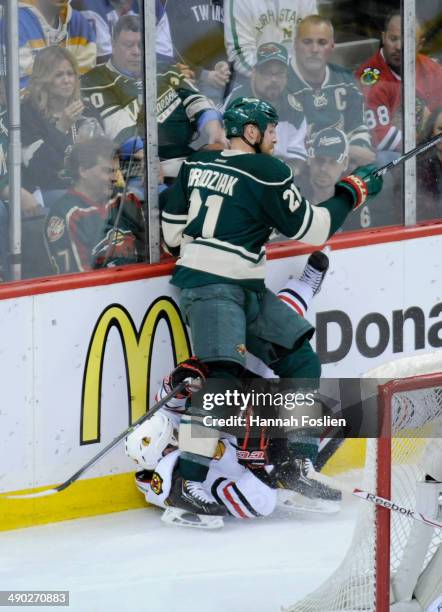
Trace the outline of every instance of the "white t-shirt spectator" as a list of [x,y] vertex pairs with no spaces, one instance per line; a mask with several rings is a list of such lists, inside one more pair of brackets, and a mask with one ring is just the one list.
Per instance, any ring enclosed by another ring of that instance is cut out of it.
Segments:
[[283,44],[287,48],[289,55],[292,54],[296,24],[308,15],[317,14],[316,0],[225,0],[224,6],[225,16],[225,40],[229,61],[234,63],[234,70],[244,75],[249,76],[256,61],[256,51],[259,45],[268,42],[275,42]]

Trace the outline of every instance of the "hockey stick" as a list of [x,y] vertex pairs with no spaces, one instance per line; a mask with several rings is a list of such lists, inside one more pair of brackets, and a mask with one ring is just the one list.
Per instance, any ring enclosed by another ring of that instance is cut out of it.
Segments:
[[422,514],[413,510],[404,507],[391,501],[364,490],[352,486],[342,481],[318,472],[314,469],[313,465],[309,462],[306,475],[310,479],[339,490],[351,493],[357,497],[398,513],[407,518],[411,518],[434,528],[442,529],[442,523],[429,518]]
[[13,499],[22,499],[42,497],[51,495],[63,491],[76,481],[85,472],[122,440],[139,426],[151,417],[174,396],[185,388],[187,381],[183,381],[173,389],[151,408],[148,412],[143,415],[134,423],[121,433],[68,479],[64,482],[56,487],[39,492],[26,494],[8,495],[0,495],[0,498]]
[[383,176],[390,170],[397,165],[402,163],[411,158],[424,152],[432,147],[442,140],[442,132],[431,138],[431,139],[424,143],[407,152],[391,162],[371,173],[376,176]]

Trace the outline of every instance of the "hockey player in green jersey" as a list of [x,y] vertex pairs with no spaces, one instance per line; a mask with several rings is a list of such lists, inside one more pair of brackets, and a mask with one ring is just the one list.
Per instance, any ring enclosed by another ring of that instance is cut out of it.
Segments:
[[[171,283],[181,289],[181,310],[191,329],[194,352],[201,361],[210,365],[210,377],[226,379],[239,376],[244,365],[246,349],[263,361],[281,378],[319,380],[320,363],[309,342],[315,330],[306,320],[294,316],[265,285],[265,244],[274,229],[293,239],[321,246],[342,224],[349,213],[377,194],[382,189],[382,179],[373,175],[374,166],[360,167],[337,184],[334,197],[314,207],[303,198],[293,180],[292,172],[286,164],[271,156],[276,142],[277,112],[271,104],[254,98],[238,98],[231,103],[224,115],[225,129],[231,145],[231,150],[198,152],[184,162],[174,186],[162,195],[162,224],[165,243],[171,251],[180,254]],[[181,421],[179,435],[181,453],[174,484],[166,503],[178,510],[209,515],[224,514],[224,509],[201,485],[216,447],[217,433],[202,426],[201,416],[191,407]],[[298,455],[309,456],[315,452],[315,441],[305,440],[304,448],[297,448]],[[184,372],[183,375],[198,376],[198,372]]]

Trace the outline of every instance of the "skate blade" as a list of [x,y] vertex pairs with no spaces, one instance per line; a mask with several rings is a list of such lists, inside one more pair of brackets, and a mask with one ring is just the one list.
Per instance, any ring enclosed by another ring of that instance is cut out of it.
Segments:
[[341,502],[321,499],[311,499],[294,492],[286,491],[278,491],[277,509],[292,513],[305,513],[328,514],[334,514],[340,511],[340,503]]
[[169,507],[164,512],[161,517],[161,520],[168,525],[174,525],[184,527],[189,527],[203,529],[218,529],[224,526],[223,518],[220,516],[215,516],[196,514],[181,509]]

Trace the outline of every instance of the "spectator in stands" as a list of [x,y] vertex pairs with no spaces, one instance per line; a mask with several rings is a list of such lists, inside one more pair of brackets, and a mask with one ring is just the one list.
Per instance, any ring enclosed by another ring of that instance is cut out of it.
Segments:
[[[420,221],[428,219],[442,219],[442,143],[439,143],[417,159],[417,220]],[[438,106],[431,114],[427,122],[426,129],[424,135],[424,141],[442,133],[442,106]]]
[[[100,137],[73,146],[66,160],[66,169],[73,182],[72,186],[65,195],[51,206],[46,225],[46,236],[50,250],[60,273],[84,271],[110,264],[134,263],[143,257],[144,221],[141,203],[129,193],[122,204],[122,194],[116,194],[116,186],[119,179],[119,161],[114,144],[108,139]],[[118,212],[119,206],[124,206],[119,216]]]
[[[367,123],[371,131],[373,144],[382,152],[392,152],[390,156],[383,156],[382,160],[388,161],[402,150],[402,47],[401,16],[400,12],[393,12],[387,17],[384,30],[381,35],[382,47],[371,57],[358,68],[355,74],[365,96],[367,112]],[[431,111],[442,103],[442,67],[434,61],[421,53],[417,53],[416,60],[416,120],[418,141],[421,137],[423,126]],[[417,30],[418,39],[417,46],[418,50],[422,40],[419,26]]]
[[94,107],[82,100],[80,93],[80,83],[77,62],[71,53],[65,48],[53,46],[43,50],[37,55],[29,84],[28,94],[23,102],[21,111],[22,157],[23,166],[22,179],[23,186],[31,192],[40,189],[43,194],[43,201],[48,206],[49,191],[65,189],[65,182],[61,174],[67,149],[76,142],[102,134],[101,119]]
[[[0,75],[0,199],[4,201],[9,199],[9,184],[8,161],[8,149],[9,145],[8,132],[8,122],[7,103],[5,87],[4,75]],[[41,208],[30,192],[23,188],[21,190],[21,212],[24,217],[29,217],[37,215],[41,213]]]
[[[98,66],[82,78],[82,91],[101,114],[104,124],[106,135],[111,138],[126,151],[130,150],[133,155],[143,149],[143,142],[141,137],[143,120],[142,101],[141,27],[138,19],[133,16],[124,16],[118,22],[113,33],[112,58],[104,65]],[[224,143],[225,139],[219,114],[215,110],[212,102],[200,93],[185,77],[160,64],[158,68],[157,91],[158,95],[157,104],[159,135],[159,154],[161,160],[181,160],[189,155],[192,151],[190,144],[197,131],[204,131],[210,143]],[[176,176],[178,170],[175,168],[172,175],[168,169],[165,177]]]
[[78,64],[81,74],[95,66],[96,60],[96,37],[93,27],[81,13],[71,8],[69,0],[21,0],[19,11],[19,34],[21,87],[26,88],[33,69],[35,57],[41,49],[54,45],[58,45],[64,47],[70,51]]
[[[137,0],[78,0],[75,4],[85,17],[94,24],[97,40],[97,64],[103,63],[110,58],[112,51],[112,35],[113,29],[121,16],[126,15],[138,15],[139,9]],[[173,56],[173,52],[169,27],[163,4],[160,0],[155,0],[157,22],[156,26],[157,32],[156,48],[157,52],[160,56],[171,58]]]
[[[421,52],[435,59],[440,63],[442,62],[442,5],[440,1],[438,2],[439,6],[431,0],[431,11],[425,11],[421,18],[421,23],[423,23],[425,30],[425,39],[423,43]],[[419,4],[419,9],[421,6],[421,1]]]
[[[335,185],[341,177],[348,173],[349,161],[349,145],[347,137],[342,130],[335,128],[325,128],[316,135],[308,150],[309,159],[307,167],[299,179],[299,185],[303,194],[312,204],[316,204],[333,196]],[[362,206],[348,217],[343,226],[342,230],[357,230],[400,223],[401,219],[401,213],[395,205],[395,199],[392,193],[392,182],[386,176],[386,183],[387,191],[385,196],[367,206]]]
[[249,79],[240,79],[226,100],[224,108],[234,99],[238,97],[254,97],[266,100],[275,106],[278,110],[279,120],[277,127],[277,143],[273,154],[283,160],[291,166],[295,174],[299,174],[308,157],[305,146],[305,141],[307,126],[303,113],[294,111],[287,104],[288,54],[286,49],[282,44],[274,43],[264,43],[257,48],[257,60]]
[[342,130],[332,127],[333,128],[326,128],[317,133],[308,151],[309,158],[307,167],[300,178],[301,191],[311,204],[317,204],[330,198],[334,195],[335,185],[347,171],[349,163],[349,146],[347,138],[345,134]]
[[196,84],[199,90],[217,103],[223,100],[225,91],[230,79],[230,72],[224,42],[224,0],[213,0],[197,3],[192,0],[167,0],[165,6],[172,39],[174,54],[179,67],[182,63],[194,71]]
[[332,23],[327,19],[314,14],[302,20],[296,28],[295,55],[292,57],[288,80],[289,104],[297,112],[304,113],[308,126],[309,137],[313,139],[316,133],[328,127],[336,127],[344,131],[349,141],[350,168],[373,162],[375,156],[371,148],[369,132],[364,122],[364,110],[363,97],[356,84],[351,73],[343,67],[329,63],[334,46],[334,32]]
[[233,65],[235,71],[249,77],[256,62],[256,55],[258,46],[266,42],[277,42],[283,44],[291,54],[296,25],[304,18],[317,12],[316,0],[281,0],[277,3],[272,0],[237,0],[227,2],[225,20],[225,40],[229,60]]
[[[10,192],[9,187],[8,154],[9,143],[7,101],[5,86],[5,79],[6,73],[3,61],[0,61],[0,281],[11,280],[10,274],[9,255],[9,201]],[[31,193],[22,187],[20,193],[20,206],[22,218],[29,219],[41,215],[43,211],[42,207],[37,203]]]

